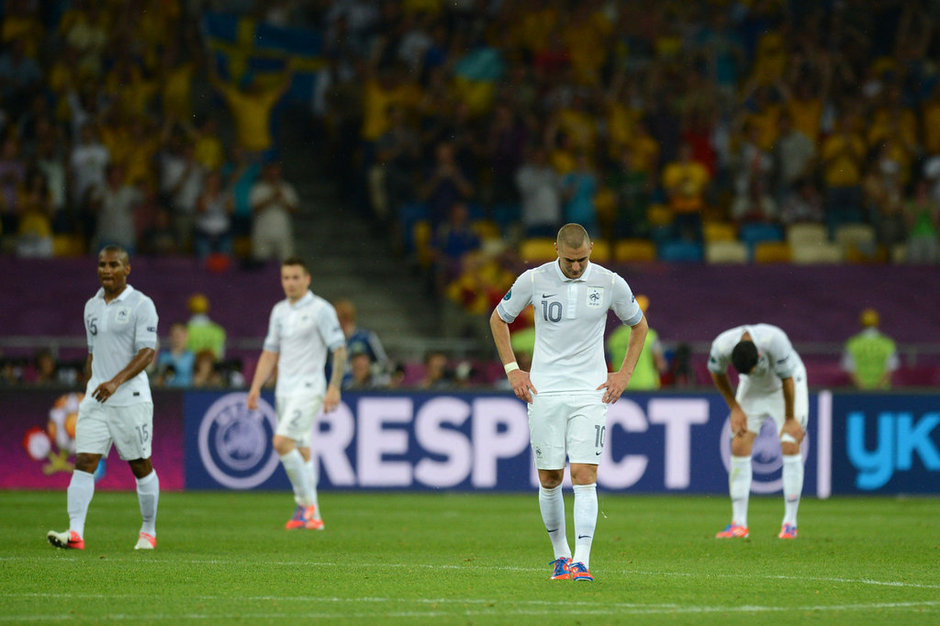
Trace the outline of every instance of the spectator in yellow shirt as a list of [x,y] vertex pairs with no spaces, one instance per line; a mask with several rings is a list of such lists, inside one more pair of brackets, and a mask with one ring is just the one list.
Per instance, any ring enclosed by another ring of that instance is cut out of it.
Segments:
[[678,160],[667,164],[663,171],[663,186],[669,199],[669,205],[674,214],[673,228],[677,237],[685,240],[702,241],[702,211],[705,206],[704,196],[710,176],[706,167],[692,158],[692,146],[684,142],[680,147]]

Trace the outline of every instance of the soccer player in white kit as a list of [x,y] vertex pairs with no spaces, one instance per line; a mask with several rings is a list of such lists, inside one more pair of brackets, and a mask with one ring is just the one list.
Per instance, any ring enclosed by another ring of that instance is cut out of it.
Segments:
[[[782,475],[785,513],[778,538],[794,540],[797,536],[797,512],[802,490],[804,470],[800,446],[807,426],[809,409],[807,376],[805,366],[783,330],[770,324],[754,324],[735,327],[720,334],[712,344],[707,365],[714,383],[730,408],[731,452],[732,456],[729,477],[729,488],[733,511],[731,524],[717,534],[717,538],[743,538],[748,536],[748,502],[752,477],[752,448],[765,420],[772,419],[779,434],[783,459]],[[740,375],[737,390],[733,392],[727,372],[729,362]]]
[[[344,336],[334,308],[329,302],[310,292],[311,276],[302,259],[291,256],[283,261],[281,267],[281,281],[286,297],[272,308],[268,330],[246,402],[248,409],[257,409],[262,386],[276,371],[275,399],[278,425],[272,443],[293,487],[296,511],[284,528],[323,530],[324,524],[319,510],[317,493],[318,471],[310,451],[314,419],[321,409],[328,412],[338,408],[341,397],[340,390],[347,359]],[[328,352],[332,352],[332,374],[328,386],[324,372]]]
[[153,360],[157,343],[158,317],[153,300],[126,283],[131,267],[127,251],[117,246],[107,246],[99,252],[97,272],[101,288],[84,306],[84,320],[89,353],[86,360],[87,387],[84,397],[80,404],[75,433],[76,453],[75,466],[67,493],[67,505],[70,522],[69,529],[62,532],[49,531],[46,538],[55,547],[70,549],[84,549],[84,526],[95,486],[94,473],[101,458],[109,453],[112,445],[129,465],[136,479],[139,505],[143,520],[134,549],[154,549],[156,544],[155,522],[159,496],[159,480],[151,462],[153,409],[152,395],[145,369]]
[[[522,273],[489,318],[498,352],[515,395],[527,403],[531,443],[540,482],[539,495],[540,511],[554,551],[552,579],[594,580],[589,571],[590,551],[595,530],[598,507],[596,488],[597,467],[605,442],[607,403],[617,402],[626,387],[642,349],[649,326],[626,281],[616,273],[588,261],[593,246],[583,226],[568,223],[559,230],[555,245],[558,259]],[[530,373],[519,368],[511,346],[509,325],[528,305],[534,306],[535,342]],[[624,359],[617,372],[608,372],[604,349],[604,337],[609,309],[633,329]],[[574,491],[575,550],[573,557],[566,536],[565,508],[561,486],[567,457]]]

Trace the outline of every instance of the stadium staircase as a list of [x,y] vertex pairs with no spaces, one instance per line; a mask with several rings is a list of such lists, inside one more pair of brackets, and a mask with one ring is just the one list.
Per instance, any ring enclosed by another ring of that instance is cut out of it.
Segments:
[[359,325],[376,331],[392,358],[412,360],[421,358],[425,350],[441,346],[439,306],[406,262],[392,251],[387,234],[378,231],[370,219],[344,203],[340,191],[328,173],[327,161],[331,155],[320,152],[309,132],[295,132],[299,128],[309,128],[309,123],[303,120],[304,111],[287,110],[284,114],[278,134],[283,154],[284,177],[296,187],[301,200],[301,208],[294,221],[296,250],[307,262],[312,274],[312,291],[331,301],[342,298],[349,299],[356,305]]

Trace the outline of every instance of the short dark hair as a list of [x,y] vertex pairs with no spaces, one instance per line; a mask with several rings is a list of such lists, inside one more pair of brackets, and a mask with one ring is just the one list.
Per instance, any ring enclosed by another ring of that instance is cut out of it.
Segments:
[[300,257],[296,256],[291,256],[283,260],[281,264],[283,268],[283,266],[298,266],[302,268],[305,272],[309,273],[309,271],[304,260]]
[[116,253],[126,266],[129,262],[129,254],[125,248],[116,244],[108,244],[100,249],[98,254],[99,258],[104,253]]
[[732,365],[739,374],[748,374],[754,367],[757,363],[759,359],[758,351],[753,341],[747,340],[742,340],[734,347],[731,357]]

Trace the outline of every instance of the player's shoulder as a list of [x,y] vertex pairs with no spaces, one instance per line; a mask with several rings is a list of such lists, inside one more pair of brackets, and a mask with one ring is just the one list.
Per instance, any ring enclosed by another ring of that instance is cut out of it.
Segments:
[[736,326],[720,333],[714,340],[712,344],[714,348],[723,349],[731,347],[738,343],[746,328],[745,326]]
[[778,326],[766,323],[759,323],[752,326],[753,330],[763,339],[770,341],[782,338],[787,338],[786,332]]

